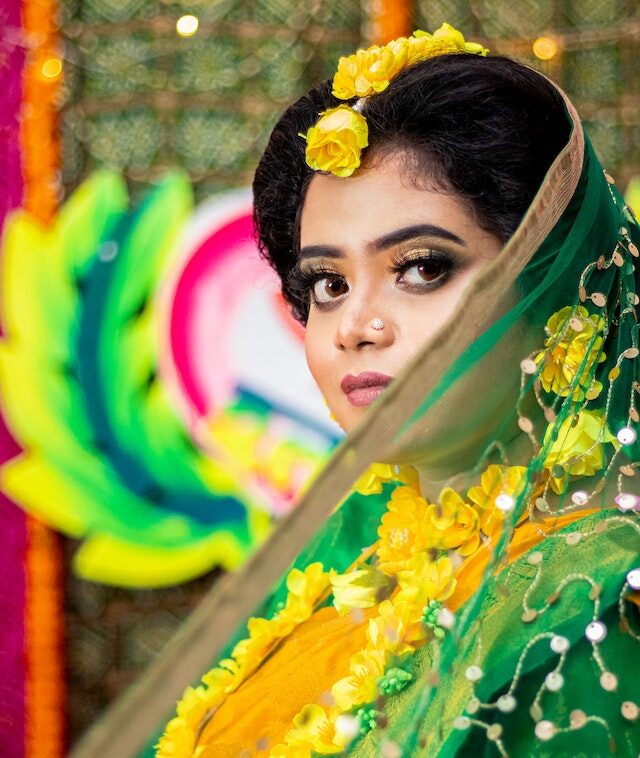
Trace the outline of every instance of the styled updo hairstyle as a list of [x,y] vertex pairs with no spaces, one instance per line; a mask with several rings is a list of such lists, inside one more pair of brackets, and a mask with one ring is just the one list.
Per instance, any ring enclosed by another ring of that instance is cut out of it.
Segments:
[[[363,163],[393,154],[405,156],[407,172],[416,182],[456,193],[468,201],[478,224],[505,242],[516,229],[536,193],[547,170],[569,138],[570,124],[561,95],[542,75],[510,59],[501,57],[482,57],[472,54],[440,55],[404,69],[384,91],[367,99],[363,112],[369,127],[369,146],[363,150]],[[256,171],[253,184],[255,226],[259,249],[281,278],[283,293],[297,319],[305,324],[309,305],[305,294],[298,291],[289,276],[298,259],[300,217],[307,187],[315,172],[305,163],[305,140],[299,136],[316,123],[321,112],[342,103],[331,94],[331,81],[325,81],[314,87],[285,111],[274,129]]]

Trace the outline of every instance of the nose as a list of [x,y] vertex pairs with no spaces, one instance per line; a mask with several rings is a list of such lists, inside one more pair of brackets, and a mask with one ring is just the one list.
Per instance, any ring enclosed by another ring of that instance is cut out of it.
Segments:
[[334,339],[335,348],[342,351],[351,350],[360,350],[367,347],[374,348],[380,348],[387,347],[392,344],[395,338],[395,330],[392,317],[383,307],[377,307],[362,301],[358,303],[353,302],[344,305],[337,324]]

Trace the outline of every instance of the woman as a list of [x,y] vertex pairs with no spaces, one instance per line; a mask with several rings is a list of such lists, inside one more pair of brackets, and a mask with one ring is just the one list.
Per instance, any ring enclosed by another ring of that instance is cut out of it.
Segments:
[[355,756],[546,755],[637,755],[640,748],[637,592],[640,586],[637,462],[638,335],[635,261],[639,236],[636,221],[594,155],[571,103],[548,79],[511,60],[491,56],[446,24],[432,35],[421,33],[341,59],[334,81],[317,86],[286,111],[274,129],[254,181],[256,225],[262,250],[281,277],[284,295],[306,329],[305,342],[309,366],[334,415],[347,432],[362,429],[369,405],[378,417],[396,402],[414,411],[400,432],[381,440],[379,459],[298,559],[293,569],[222,661],[186,693],[159,744],[157,756],[303,756],[344,753]]

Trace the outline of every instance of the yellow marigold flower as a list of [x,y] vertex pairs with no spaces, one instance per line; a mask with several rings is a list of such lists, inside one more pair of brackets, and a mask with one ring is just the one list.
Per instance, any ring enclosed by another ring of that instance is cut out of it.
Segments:
[[399,466],[381,463],[373,463],[361,476],[356,482],[353,488],[356,492],[363,495],[378,494],[382,492],[383,485],[392,481],[398,481],[411,486],[417,487],[418,477],[416,469],[411,466]]
[[384,651],[376,650],[365,650],[352,655],[349,675],[336,682],[331,689],[331,694],[337,707],[341,710],[345,711],[364,703],[369,703],[377,698],[377,681],[384,674],[385,664],[385,656]]
[[432,34],[417,29],[408,41],[409,45],[408,63],[410,64],[439,55],[466,52],[486,56],[488,50],[478,43],[467,42],[461,32],[445,22]]
[[395,656],[401,656],[414,650],[406,641],[407,634],[412,623],[412,608],[408,602],[394,599],[386,600],[379,604],[377,617],[370,619],[367,631],[367,638],[372,648],[382,653],[386,652]]
[[377,551],[380,569],[385,573],[392,575],[403,568],[407,567],[415,553],[427,547],[425,516],[427,509],[427,502],[415,488],[407,486],[395,488],[387,505],[388,510],[382,517],[378,532],[380,543]]
[[243,672],[237,664],[232,659],[226,659],[219,662],[219,665],[208,672],[202,677],[202,681],[207,687],[207,698],[210,707],[214,707],[239,686],[243,679]]
[[167,725],[164,733],[157,745],[156,758],[193,758],[195,747],[195,733],[193,729],[187,725],[184,719],[175,716]]
[[[566,398],[569,394],[571,384],[580,371],[580,384],[574,389],[573,400],[582,401],[586,395],[590,399],[597,397],[602,389],[602,384],[590,377],[595,361],[601,362],[607,359],[603,352],[597,357],[603,341],[603,336],[595,336],[604,329],[604,319],[596,315],[590,315],[584,306],[578,306],[576,310],[571,306],[566,306],[552,315],[545,326],[548,336],[545,342],[546,351],[538,353],[534,359],[536,363],[546,362],[540,374],[541,385],[547,391]],[[577,331],[566,323],[571,317],[575,318],[583,327]],[[581,365],[586,358],[585,364],[581,370]]]
[[276,617],[281,624],[290,624],[291,628],[310,617],[316,602],[329,585],[329,573],[325,572],[322,564],[318,562],[309,565],[302,571],[292,568],[287,578],[286,585],[289,592],[284,607]]
[[270,620],[257,617],[250,618],[247,623],[249,633],[249,637],[241,640],[237,643],[232,652],[233,663],[241,669],[244,676],[259,665],[262,659],[266,655],[274,641],[289,630],[285,623],[277,616]]
[[[475,505],[479,514],[480,527],[484,534],[495,540],[500,536],[504,520],[505,512],[496,505],[496,498],[501,495],[512,497],[515,501],[523,490],[526,483],[526,467],[520,466],[507,467],[500,465],[492,464],[482,473],[479,486],[471,487],[468,491],[467,496]],[[526,519],[528,515],[525,509],[519,520]]]
[[194,688],[189,686],[186,688],[181,699],[177,704],[177,716],[182,719],[193,729],[197,729],[206,713],[212,708],[212,698],[207,688],[200,685]]
[[[332,91],[335,97],[344,100],[348,100],[357,97],[365,97],[384,90],[389,85],[390,81],[398,72],[402,64],[402,45],[398,43],[395,47],[389,45],[382,47],[375,45],[365,49],[361,49],[351,55],[341,57],[333,81]],[[396,58],[395,51],[400,52],[400,58]],[[406,61],[406,53],[404,59]]]
[[387,576],[379,570],[372,566],[365,567],[342,575],[332,571],[330,577],[334,597],[333,604],[340,615],[344,615],[349,611],[356,608],[366,608],[371,607],[389,594],[393,585]]
[[[293,719],[294,727],[285,736],[285,741],[290,748],[304,748],[324,754],[335,754],[341,752],[346,744],[336,744],[335,739],[337,735],[335,724],[327,715],[325,711],[321,706],[314,704],[308,704]],[[273,750],[270,755],[280,755],[292,758],[309,754],[294,752],[278,752],[274,754]]]
[[[429,556],[427,552],[421,552],[414,557],[411,568],[400,572],[397,576],[401,590],[393,599],[395,603],[406,602],[410,610],[409,617],[411,624],[415,624],[421,621],[424,608],[431,600],[443,602],[453,594],[456,586],[453,564],[448,556],[443,556],[434,561]],[[416,630],[412,629],[405,637],[410,641],[416,640]],[[424,636],[424,628],[420,625],[417,633],[419,638]]]
[[[565,491],[568,484],[569,476],[591,476],[605,466],[604,444],[613,443],[616,448],[619,444],[614,436],[607,428],[602,411],[581,410],[576,421],[570,416],[563,422],[544,462],[544,468],[550,471],[550,481],[552,489],[559,494]],[[545,444],[550,437],[553,425],[549,424],[544,438]]]
[[467,503],[451,487],[446,487],[441,492],[438,499],[438,504],[428,504],[426,511],[426,547],[448,550],[453,548],[460,554],[464,556],[471,554],[479,545],[479,521],[477,511]]
[[326,171],[341,177],[350,176],[360,164],[361,150],[368,145],[368,126],[364,117],[347,105],[342,105],[324,111],[315,126],[309,128],[306,135],[301,135],[307,140],[306,155],[306,162],[312,169]]

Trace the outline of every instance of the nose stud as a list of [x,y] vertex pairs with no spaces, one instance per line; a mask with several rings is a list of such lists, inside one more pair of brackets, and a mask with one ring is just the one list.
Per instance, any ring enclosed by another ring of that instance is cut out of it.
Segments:
[[381,331],[384,327],[385,326],[383,321],[379,318],[375,318],[370,321],[370,324],[371,328],[377,331]]

